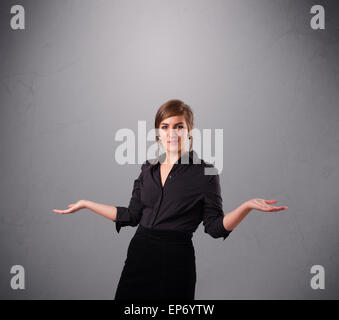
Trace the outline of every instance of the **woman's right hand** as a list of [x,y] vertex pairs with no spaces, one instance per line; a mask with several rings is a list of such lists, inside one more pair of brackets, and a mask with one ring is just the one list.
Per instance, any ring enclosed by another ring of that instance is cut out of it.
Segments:
[[86,208],[86,200],[79,200],[78,202],[74,203],[68,205],[69,209],[63,210],[53,209],[53,212],[61,213],[62,214],[66,214],[73,213],[81,209]]

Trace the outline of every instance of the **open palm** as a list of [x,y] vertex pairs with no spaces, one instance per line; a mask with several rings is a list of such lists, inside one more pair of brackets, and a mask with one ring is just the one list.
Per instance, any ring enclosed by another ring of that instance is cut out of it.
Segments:
[[77,201],[79,202],[73,203],[72,203],[68,205],[69,209],[62,210],[54,209],[53,208],[53,212],[55,212],[63,214],[68,214],[73,213],[79,210],[84,208],[85,207],[83,201],[81,200]]
[[270,205],[270,204],[275,203],[278,201],[276,200],[266,200],[258,198],[256,198],[248,201],[247,203],[249,207],[249,208],[254,209],[261,211],[268,212],[274,212],[283,210],[287,210],[289,208],[286,206],[280,206],[278,207]]

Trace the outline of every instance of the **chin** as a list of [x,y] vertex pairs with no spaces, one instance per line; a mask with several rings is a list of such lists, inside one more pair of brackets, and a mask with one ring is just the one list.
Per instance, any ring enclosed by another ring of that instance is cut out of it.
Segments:
[[181,148],[176,145],[171,145],[173,146],[168,146],[167,149],[167,151],[172,153],[175,152],[181,152],[179,151],[183,152],[183,150],[179,149]]

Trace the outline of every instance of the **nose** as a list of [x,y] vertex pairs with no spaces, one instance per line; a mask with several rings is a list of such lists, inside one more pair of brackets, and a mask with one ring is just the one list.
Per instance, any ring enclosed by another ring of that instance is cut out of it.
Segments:
[[169,131],[168,138],[172,140],[172,139],[174,140],[178,138],[178,136],[175,129],[170,129]]

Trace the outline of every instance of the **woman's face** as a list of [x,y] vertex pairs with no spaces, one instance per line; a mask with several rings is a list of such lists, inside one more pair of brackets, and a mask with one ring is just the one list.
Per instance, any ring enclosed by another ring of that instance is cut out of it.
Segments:
[[180,116],[175,116],[164,119],[160,124],[159,129],[159,134],[163,148],[168,152],[172,153],[185,152],[185,147],[188,143],[189,140],[188,136],[189,132],[188,131],[188,127],[184,115]]

